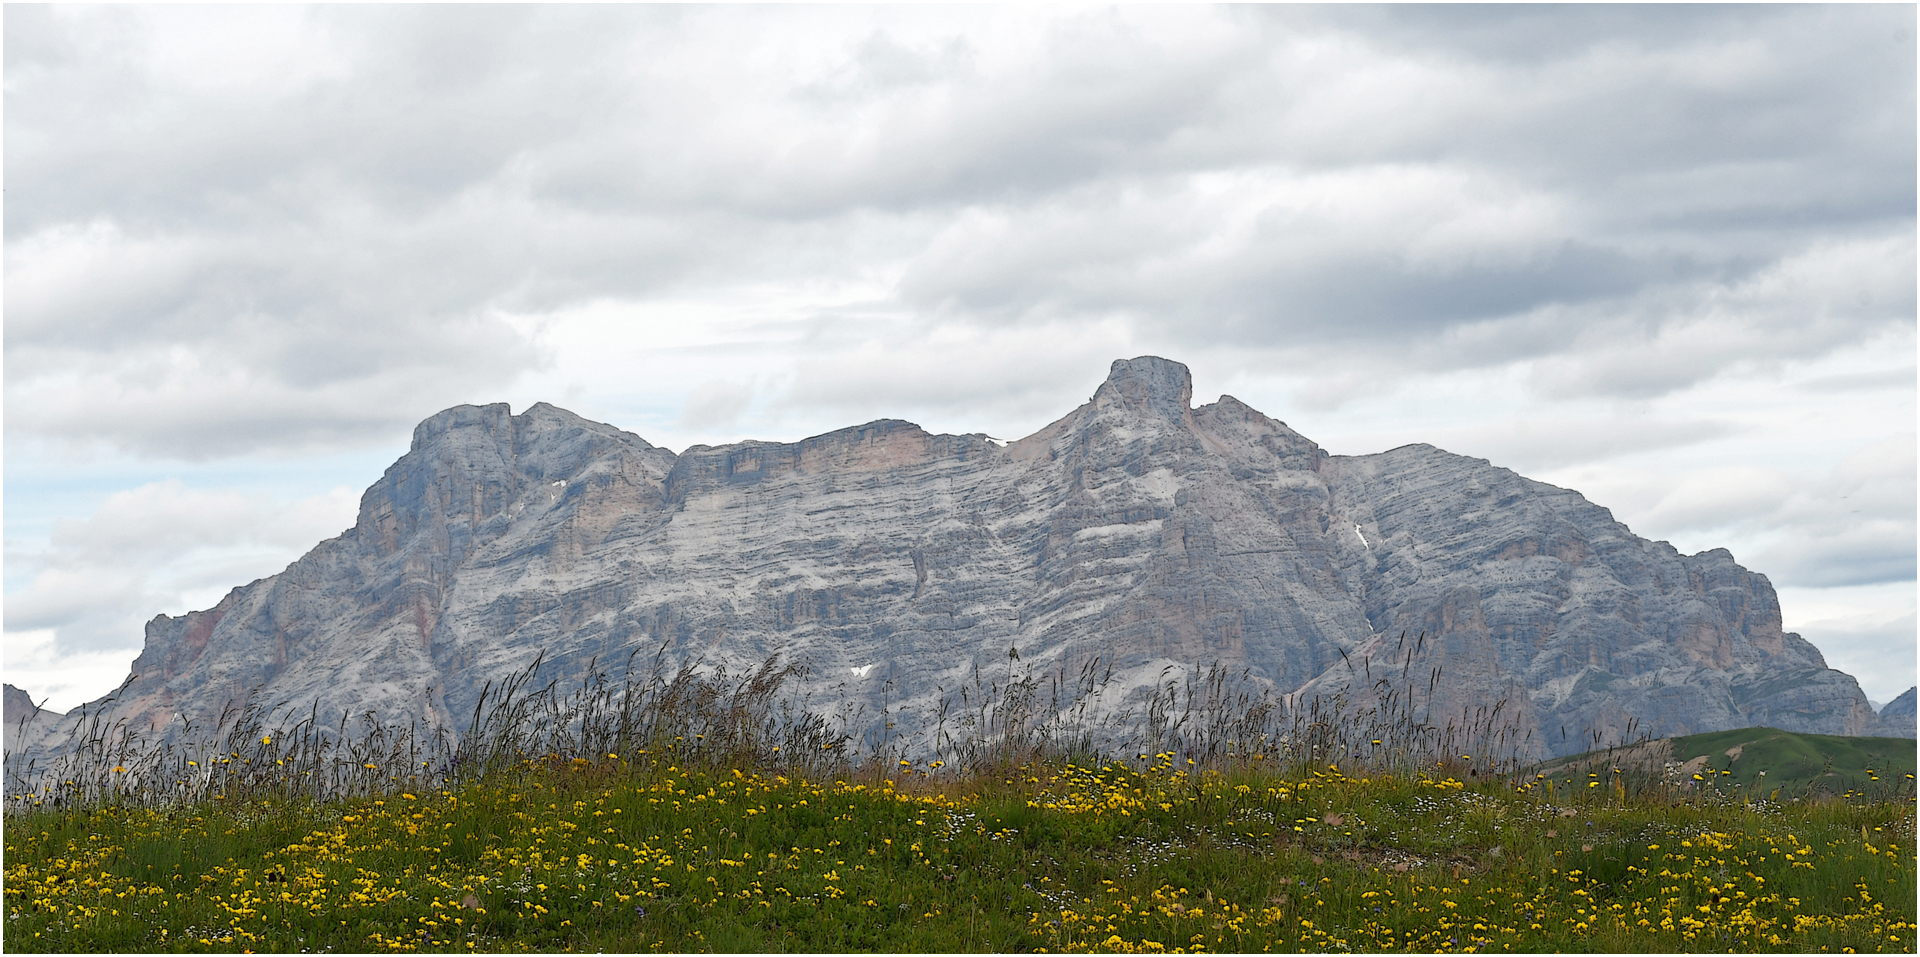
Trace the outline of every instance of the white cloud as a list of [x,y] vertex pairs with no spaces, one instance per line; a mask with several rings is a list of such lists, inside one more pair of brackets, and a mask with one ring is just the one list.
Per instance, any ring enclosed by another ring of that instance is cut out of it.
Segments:
[[1915,574],[1914,433],[1902,432],[1875,440],[1833,464],[1784,461],[1772,464],[1716,465],[1673,471],[1600,462],[1544,473],[1555,484],[1580,490],[1591,500],[1607,506],[1639,535],[1671,541],[1684,552],[1730,546],[1741,563],[1767,574],[1778,585],[1821,587],[1913,580]]
[[681,422],[684,427],[694,430],[724,430],[731,429],[752,400],[754,393],[751,387],[724,381],[708,381],[697,388],[689,395],[681,414]]
[[1802,485],[1780,503],[1774,516],[1761,513],[1753,522],[1771,524],[1778,539],[1754,558],[1787,580],[1822,585],[1845,585],[1915,578],[1915,433],[1906,432],[1878,442],[1838,462],[1820,483]]
[[1909,580],[1878,585],[1819,588],[1786,587],[1779,590],[1785,628],[1801,634],[1821,649],[1830,666],[1856,676],[1868,697],[1883,704],[1915,684],[1920,662],[1916,660],[1915,583]]
[[1116,322],[1097,326],[1030,323],[1011,329],[932,325],[902,335],[863,342],[854,348],[814,354],[798,361],[791,398],[798,405],[853,417],[924,418],[927,413],[936,417],[934,428],[969,432],[1001,428],[1024,417],[1042,416],[1035,426],[1060,415],[1087,399],[1105,376],[1109,362],[1131,348],[1125,329]]
[[1456,452],[1473,455],[1530,476],[1549,469],[1687,446],[1732,435],[1741,430],[1735,423],[1704,418],[1687,419],[1648,415],[1583,416],[1576,413],[1534,418],[1514,418],[1488,425],[1423,430],[1423,441]]
[[62,648],[51,628],[26,631],[6,631],[4,637],[5,681],[28,692],[37,704],[57,712],[64,712],[113,690],[130,674],[130,664],[138,653],[138,648],[89,651],[70,651]]
[[359,495],[345,487],[287,503],[268,495],[188,488],[176,480],[149,484],[108,496],[89,518],[57,522],[43,551],[23,555],[10,547],[9,561],[31,568],[29,583],[6,599],[7,633],[49,633],[56,637],[59,654],[137,649],[143,640],[143,623],[159,613],[177,614],[209,606],[230,588],[277,572],[321,540],[338,535],[353,524]]

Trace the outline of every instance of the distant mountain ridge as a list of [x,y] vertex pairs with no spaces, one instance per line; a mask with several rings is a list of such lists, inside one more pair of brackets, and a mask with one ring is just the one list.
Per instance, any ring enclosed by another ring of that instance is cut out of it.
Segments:
[[[481,687],[544,656],[543,677],[578,678],[590,660],[619,663],[631,652],[745,668],[775,653],[813,666],[804,687],[818,709],[892,708],[906,733],[924,731],[940,701],[982,669],[1005,668],[1011,648],[1034,669],[1076,668],[1097,655],[1134,694],[1174,673],[1223,662],[1290,700],[1354,690],[1374,668],[1445,674],[1427,704],[1438,714],[1502,699],[1540,757],[1573,753],[1629,732],[1668,736],[1759,725],[1820,734],[1914,734],[1912,691],[1876,716],[1853,678],[1829,668],[1814,646],[1783,629],[1773,587],[1721,548],[1689,556],[1637,536],[1577,493],[1422,444],[1364,456],[1337,456],[1230,396],[1194,409],[1186,366],[1152,356],[1118,361],[1089,402],[1032,435],[1008,444],[977,435],[933,435],[906,421],[881,420],[790,443],[752,441],[673,452],[541,402],[516,417],[505,404],[454,407],[421,422],[406,453],[364,494],[356,524],[273,576],[234,589],[214,609],[152,619],[125,694],[93,709],[163,733],[190,719],[203,726],[244,695],[459,730]],[[26,745],[73,720],[42,717]]]

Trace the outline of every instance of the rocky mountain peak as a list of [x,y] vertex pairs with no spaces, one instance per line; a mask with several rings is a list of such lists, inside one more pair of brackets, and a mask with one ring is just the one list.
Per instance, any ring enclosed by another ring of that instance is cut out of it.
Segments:
[[3,716],[6,724],[16,724],[33,713],[36,709],[30,696],[25,691],[7,683],[4,687]]
[[445,437],[466,430],[478,430],[478,435],[499,442],[511,443],[514,423],[509,404],[502,402],[482,406],[466,405],[455,406],[427,418],[415,427],[410,450],[417,452],[431,446]]
[[1191,411],[1192,387],[1190,370],[1184,364],[1156,356],[1142,356],[1113,362],[1107,379],[1096,392],[1093,401],[1096,408],[1121,408],[1134,413],[1156,416],[1171,422],[1182,423],[1188,420]]
[[506,404],[453,407],[420,424],[411,449],[366,492],[356,528],[320,544],[281,574],[234,589],[215,608],[151,621],[134,680],[106,718],[161,732],[186,719],[205,726],[247,695],[459,731],[483,687],[542,658],[542,677],[567,682],[633,655],[747,671],[775,654],[813,667],[804,691],[822,713],[887,715],[903,735],[925,731],[954,690],[1007,663],[1011,646],[1034,674],[1070,676],[1097,660],[1120,708],[1176,676],[1222,665],[1280,696],[1374,694],[1383,671],[1419,678],[1398,690],[1437,726],[1497,701],[1537,753],[1582,751],[1592,736],[1684,734],[1761,724],[1797,731],[1852,735],[1899,722],[1912,734],[1912,692],[1879,722],[1852,677],[1828,668],[1809,644],[1783,630],[1772,585],[1719,549],[1688,556],[1641,538],[1581,495],[1423,444],[1365,456],[1331,456],[1288,427],[1229,396],[1195,410],[1188,367],[1157,356],[1119,360],[1087,404],[1005,448],[981,435],[933,435],[906,421],[880,420],[792,443],[751,441],[670,453],[621,430],[541,403],[514,417]]

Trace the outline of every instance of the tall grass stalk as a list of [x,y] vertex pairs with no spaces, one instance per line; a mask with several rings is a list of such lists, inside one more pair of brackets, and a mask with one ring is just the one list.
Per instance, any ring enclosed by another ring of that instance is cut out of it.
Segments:
[[1110,662],[1099,658],[1037,674],[1010,648],[1004,672],[990,679],[975,668],[969,684],[943,696],[926,729],[902,729],[889,697],[874,721],[857,706],[822,715],[806,697],[782,693],[808,669],[775,656],[739,675],[689,662],[670,668],[663,645],[641,669],[636,649],[613,674],[595,658],[573,684],[543,677],[544,657],[481,688],[463,734],[419,720],[388,724],[371,712],[330,714],[253,694],[232,703],[206,728],[188,722],[162,735],[105,718],[127,686],[75,717],[65,743],[5,764],[8,807],[90,805],[105,802],[151,805],[212,800],[332,798],[438,788],[514,767],[529,759],[592,762],[612,754],[690,766],[757,768],[821,777],[884,776],[905,768],[993,772],[1049,760],[1157,762],[1165,756],[1192,770],[1339,768],[1407,777],[1425,772],[1469,778],[1512,776],[1529,763],[1537,744],[1501,701],[1436,715],[1433,705],[1441,669],[1415,670],[1415,654],[1425,637],[1401,637],[1396,667],[1374,675],[1372,662],[1346,663],[1361,680],[1334,694],[1300,700],[1276,693],[1245,670],[1218,664],[1177,673],[1170,667],[1150,686],[1121,687]]

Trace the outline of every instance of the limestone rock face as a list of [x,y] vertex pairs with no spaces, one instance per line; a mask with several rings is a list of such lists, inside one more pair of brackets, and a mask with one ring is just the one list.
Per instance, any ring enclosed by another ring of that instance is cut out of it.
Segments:
[[27,692],[8,683],[4,685],[3,707],[4,711],[3,725],[0,729],[0,739],[6,748],[11,749],[19,742],[36,738],[61,719],[62,714],[47,709],[37,708],[32,698]]
[[[1438,691],[1457,697],[1453,711],[1473,701],[1513,700],[1516,685],[1525,689],[1536,731],[1555,756],[1650,734],[1661,737],[1756,725],[1827,734],[1862,734],[1875,718],[1853,678],[1830,669],[1814,646],[1783,630],[1777,599],[1767,579],[1736,564],[1724,548],[1684,557],[1666,543],[1642,540],[1579,494],[1418,444],[1370,456],[1332,459],[1330,487],[1357,539],[1363,538],[1367,615],[1378,636],[1357,654],[1374,658],[1401,634],[1426,633],[1430,639],[1412,661],[1427,660],[1451,677]],[[1349,669],[1320,676],[1309,691],[1350,685]]]
[[813,666],[806,687],[817,710],[898,707],[902,725],[925,724],[943,695],[1008,664],[1010,648],[1037,671],[1074,671],[1097,656],[1126,688],[1157,683],[1170,670],[1226,662],[1279,694],[1333,693],[1384,667],[1446,676],[1435,692],[1448,707],[1505,698],[1541,754],[1577,753],[1596,735],[1681,734],[1760,724],[1820,733],[1861,734],[1877,721],[1853,678],[1829,669],[1813,646],[1783,631],[1772,586],[1721,549],[1690,556],[1640,538],[1578,494],[1425,445],[1342,458],[1231,397],[1193,409],[1187,368],[1160,357],[1120,360],[1089,402],[1031,436],[1005,445],[981,435],[931,435],[910,423],[885,419],[792,443],[748,442],[669,453],[631,434],[540,403],[515,417],[505,404],[448,409],[419,425],[410,450],[364,496],[356,525],[273,576],[235,589],[212,609],[151,621],[133,682],[111,710],[163,733],[189,717],[202,726],[252,689],[268,700],[461,730],[481,686],[545,656],[561,679],[639,654],[747,668],[776,653]]
[[1868,733],[1877,736],[1914,738],[1920,735],[1920,729],[1916,725],[1916,688],[1909,689],[1882,707]]
[[8,723],[16,723],[34,712],[34,704],[27,692],[8,683],[4,685],[4,720]]

